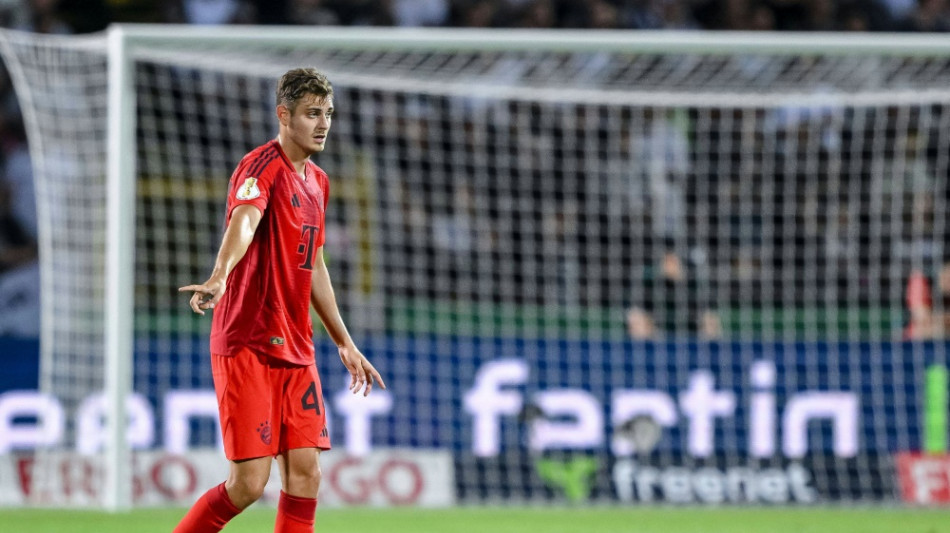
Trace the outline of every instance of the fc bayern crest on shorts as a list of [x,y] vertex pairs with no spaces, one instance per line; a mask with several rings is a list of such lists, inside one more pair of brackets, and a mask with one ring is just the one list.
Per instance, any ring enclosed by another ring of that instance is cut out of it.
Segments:
[[269,421],[264,421],[266,422],[261,423],[257,429],[262,442],[267,445],[270,445],[272,441],[271,427]]

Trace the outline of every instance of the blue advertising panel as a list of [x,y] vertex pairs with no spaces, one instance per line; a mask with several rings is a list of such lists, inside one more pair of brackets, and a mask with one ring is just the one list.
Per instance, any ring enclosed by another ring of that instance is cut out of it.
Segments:
[[[318,360],[335,449],[360,454],[379,448],[449,449],[455,455],[459,498],[463,500],[508,496],[528,499],[554,497],[684,502],[785,501],[895,497],[892,454],[923,449],[925,441],[947,441],[925,433],[947,428],[924,424],[925,415],[947,411],[947,405],[930,405],[925,392],[928,372],[944,366],[945,343],[799,342],[646,342],[409,335],[367,337],[360,343],[389,385],[364,399],[347,392],[349,378],[331,342],[318,341]],[[135,447],[175,451],[215,445],[216,423],[207,356],[204,338],[193,338],[177,355],[140,339],[135,367],[167,365],[169,357],[191,359],[193,373],[171,377],[171,387],[155,387],[153,374],[137,374],[138,409],[155,431]],[[8,363],[0,403],[36,387],[34,343],[5,344]],[[21,415],[2,422],[4,431],[32,423]],[[587,472],[587,481],[579,484],[579,472]],[[646,419],[647,433],[635,428]]]

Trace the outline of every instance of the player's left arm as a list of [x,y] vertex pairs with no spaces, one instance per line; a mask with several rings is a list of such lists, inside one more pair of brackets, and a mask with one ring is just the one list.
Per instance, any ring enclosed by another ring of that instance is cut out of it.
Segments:
[[323,256],[323,249],[321,245],[316,251],[316,257],[312,273],[312,285],[310,297],[311,304],[319,316],[331,338],[337,346],[341,360],[351,375],[350,389],[354,394],[362,389],[365,397],[371,392],[375,381],[383,389],[387,388],[380,375],[374,367],[355,345],[343,321],[339,311],[331,281]]

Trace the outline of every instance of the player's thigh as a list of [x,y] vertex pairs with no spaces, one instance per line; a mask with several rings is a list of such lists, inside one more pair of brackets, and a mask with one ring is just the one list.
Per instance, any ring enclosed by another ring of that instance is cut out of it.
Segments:
[[283,491],[294,496],[316,498],[321,479],[321,473],[319,464],[320,450],[316,448],[296,448],[282,452],[277,456],[278,466],[281,477]]

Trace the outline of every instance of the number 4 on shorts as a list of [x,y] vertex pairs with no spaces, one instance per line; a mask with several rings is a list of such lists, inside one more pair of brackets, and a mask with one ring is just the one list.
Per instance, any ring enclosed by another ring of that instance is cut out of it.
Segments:
[[301,399],[301,403],[304,410],[313,409],[318,416],[321,412],[317,396],[317,391],[315,382],[311,382],[311,383]]

